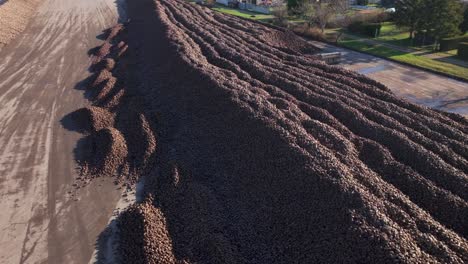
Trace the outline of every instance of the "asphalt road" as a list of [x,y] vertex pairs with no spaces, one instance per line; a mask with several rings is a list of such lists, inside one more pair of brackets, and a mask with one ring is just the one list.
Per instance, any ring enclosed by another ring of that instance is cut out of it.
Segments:
[[341,52],[343,57],[340,66],[357,71],[370,77],[384,84],[389,88],[397,95],[403,97],[412,102],[445,111],[457,113],[468,117],[468,83],[459,81],[412,67],[393,62],[369,55],[317,42],[313,44],[323,47],[325,52]]
[[108,180],[79,190],[78,202],[68,194],[77,175],[73,154],[81,152],[77,143],[82,135],[64,128],[60,122],[67,114],[87,104],[82,91],[75,85],[88,76],[87,68],[90,62],[87,51],[101,42],[96,36],[104,29],[116,23],[119,16],[117,5],[113,0],[45,0],[26,29],[20,36],[0,51],[0,242],[0,263],[88,263],[94,250],[96,239],[106,225],[119,198],[120,191]]

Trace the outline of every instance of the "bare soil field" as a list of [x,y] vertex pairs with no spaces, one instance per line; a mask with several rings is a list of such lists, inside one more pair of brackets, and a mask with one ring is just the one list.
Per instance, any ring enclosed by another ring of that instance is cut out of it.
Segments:
[[[81,85],[77,85],[89,75],[87,69],[91,63],[87,51],[103,41],[96,38],[106,28],[116,23],[119,17],[117,3],[113,0],[42,0],[36,8],[26,29],[0,51],[0,248],[0,264],[29,263],[88,263],[94,250],[97,237],[105,227],[121,194],[110,180],[99,181],[94,185],[81,188],[78,195],[72,196],[70,192],[78,174],[74,157],[84,150],[81,140],[83,136],[75,131],[66,116],[77,108],[89,105],[84,97]],[[10,3],[22,2],[18,0],[10,0],[0,6],[0,19],[6,18],[1,10]],[[21,13],[11,13],[9,17],[23,18]],[[0,23],[0,32],[4,29]]]
[[116,252],[121,263],[372,263],[466,263],[468,259],[467,223],[468,213],[468,120],[459,115],[440,112],[408,102],[394,95],[387,87],[361,74],[322,63],[314,55],[316,48],[285,31],[218,13],[181,0],[135,0],[128,2],[129,24],[114,26],[101,47],[96,51],[95,74],[87,87],[92,93],[93,107],[77,111],[83,123],[82,131],[90,136],[91,152],[80,164],[88,172],[85,177],[116,176],[118,181],[131,184],[144,175],[146,200],[129,208],[117,218],[119,241]]

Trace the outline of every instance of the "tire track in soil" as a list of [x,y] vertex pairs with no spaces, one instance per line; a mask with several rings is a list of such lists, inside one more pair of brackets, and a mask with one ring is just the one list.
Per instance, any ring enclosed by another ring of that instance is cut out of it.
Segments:
[[[23,6],[25,10],[7,10],[11,16],[22,14],[26,16],[14,18],[23,23],[15,29],[15,34],[24,29],[22,33],[1,49],[0,54],[0,192],[2,213],[0,219],[0,263],[87,263],[93,251],[95,239],[105,225],[120,194],[111,183],[103,183],[99,189],[93,186],[84,189],[79,197],[80,201],[73,202],[67,193],[77,174],[73,154],[80,151],[80,145],[74,150],[75,142],[79,140],[79,135],[62,127],[61,118],[72,109],[85,104],[81,91],[75,90],[77,82],[88,76],[86,70],[90,62],[86,53],[88,49],[98,43],[96,36],[103,29],[117,21],[117,3],[112,0],[99,1],[47,0],[41,1],[9,1],[0,7],[2,15],[7,5],[21,2],[38,3],[37,8]],[[31,16],[30,24],[25,22]]]

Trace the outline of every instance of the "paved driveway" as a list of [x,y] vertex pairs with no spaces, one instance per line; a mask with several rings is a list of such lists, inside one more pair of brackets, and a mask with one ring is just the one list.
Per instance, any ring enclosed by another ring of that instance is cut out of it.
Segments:
[[341,48],[336,47],[319,42],[314,42],[313,44],[324,48],[324,52],[341,52],[343,56],[343,61],[339,64],[343,67],[357,71],[370,77],[384,84],[388,87],[397,95],[405,98],[412,102],[420,104],[440,110],[457,113],[468,117],[468,83],[459,81],[415,68],[386,60],[373,56]]

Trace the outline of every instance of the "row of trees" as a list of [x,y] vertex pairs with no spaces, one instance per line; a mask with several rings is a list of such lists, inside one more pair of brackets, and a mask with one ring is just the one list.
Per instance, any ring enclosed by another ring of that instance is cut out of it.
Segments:
[[415,32],[418,32],[428,34],[436,40],[445,37],[455,36],[461,33],[461,26],[463,19],[463,6],[460,0],[397,0],[395,4],[396,11],[394,18],[397,25],[401,27],[407,27],[410,32],[410,38],[413,39]]
[[[410,32],[410,38],[413,39],[416,32],[421,33],[426,38],[435,40],[436,42],[442,38],[454,36],[468,31],[468,8],[464,8],[460,0],[381,0],[386,4],[390,5],[394,4],[396,11],[392,16],[398,26],[408,28]],[[287,16],[293,14],[306,20],[309,27],[313,26],[317,26],[322,33],[331,21],[335,27],[345,27],[359,18],[349,12],[349,0],[287,0],[287,10],[280,8],[274,12],[275,16],[281,20],[286,20]],[[382,20],[389,15],[383,12]],[[381,22],[380,20],[370,22]]]
[[[346,28],[351,24],[361,23],[360,27],[367,23],[382,22],[388,15],[382,11],[363,14],[352,12],[349,8],[349,0],[288,0],[287,5],[287,10],[280,7],[274,9],[273,13],[276,18],[275,22],[281,25],[285,24],[289,15],[293,15],[305,20],[307,24],[296,27],[295,31],[303,31],[300,33],[317,38],[323,38],[325,28],[331,24],[336,28]],[[339,40],[344,32],[344,30],[338,30],[333,35],[336,42]],[[330,40],[331,35],[327,36]]]
[[466,4],[463,18],[463,22],[460,25],[460,31],[464,34],[468,32],[468,4],[467,6]]

